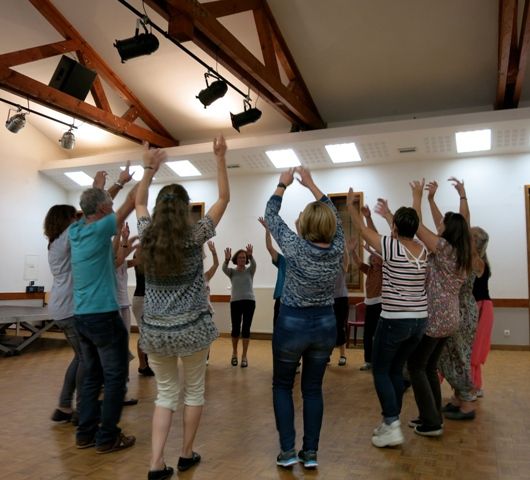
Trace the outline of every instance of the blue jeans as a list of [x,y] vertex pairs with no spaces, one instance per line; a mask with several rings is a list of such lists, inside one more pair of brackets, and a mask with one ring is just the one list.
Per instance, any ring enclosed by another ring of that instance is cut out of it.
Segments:
[[385,423],[389,424],[398,419],[401,411],[404,388],[403,379],[403,369],[406,361],[421,340],[426,326],[426,318],[408,318],[390,319],[381,317],[377,326],[373,346],[372,368],[375,387],[382,409],[382,413]]
[[[76,315],[76,328],[79,333],[85,371],[85,375],[81,391],[81,408],[77,433],[77,438],[83,440],[94,438],[98,445],[114,442],[121,431],[118,425],[121,415],[126,388],[128,373],[128,334],[118,311],[104,313],[80,315]],[[104,389],[104,397],[101,405],[98,399],[102,385]]]
[[303,399],[303,413],[304,427],[303,450],[318,450],[318,446],[323,414],[322,382],[328,359],[335,345],[336,337],[336,321],[332,306],[305,308],[286,307],[282,303],[273,335],[273,402],[277,429],[279,433],[281,451],[287,451],[295,448],[294,406],[292,392],[297,367],[301,357],[303,361],[301,380],[301,387]]
[[76,408],[79,413],[80,409],[80,402],[81,396],[80,392],[84,376],[84,367],[82,359],[82,355],[79,335],[75,327],[75,317],[71,317],[56,321],[56,322],[63,331],[67,341],[74,351],[74,356],[66,370],[59,400],[59,406],[62,408],[72,408],[72,401],[75,391],[76,395]]

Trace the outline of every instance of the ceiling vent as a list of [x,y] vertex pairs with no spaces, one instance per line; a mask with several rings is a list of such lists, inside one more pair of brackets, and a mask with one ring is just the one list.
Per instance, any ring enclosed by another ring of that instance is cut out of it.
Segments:
[[227,165],[227,167],[225,168],[230,169],[235,169],[240,168],[240,165],[238,164],[233,164],[231,165]]
[[406,153],[413,153],[417,151],[417,148],[415,147],[401,147],[399,148],[398,149],[399,153],[403,154]]

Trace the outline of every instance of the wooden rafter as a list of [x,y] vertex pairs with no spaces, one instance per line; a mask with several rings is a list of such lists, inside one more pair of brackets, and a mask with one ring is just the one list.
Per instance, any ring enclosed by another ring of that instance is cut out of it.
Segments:
[[[220,63],[245,84],[254,90],[292,123],[303,129],[312,129],[325,128],[326,124],[322,119],[316,107],[265,0],[224,0],[202,3],[186,0],[145,0],[155,11],[168,21],[168,34],[179,41],[191,40]],[[232,35],[216,18],[245,11],[253,11],[261,46],[265,61],[265,65]],[[289,85],[285,86],[280,79],[276,56],[289,77]]]
[[[163,126],[85,40],[80,34],[55,7],[49,0],[28,0],[65,39],[63,41],[0,55],[0,88],[34,100],[50,108],[81,119],[115,134],[120,135],[137,142],[147,141],[155,146],[167,147],[179,144]],[[14,71],[10,67],[65,53],[76,51],[79,62],[89,68],[96,71],[97,75],[91,90],[96,106],[88,104],[44,84],[31,79]],[[122,118],[113,114],[102,84],[101,79],[105,80],[109,87],[116,91],[129,107],[128,113],[132,108],[136,115],[126,114]],[[149,128],[149,130],[133,123],[136,118],[141,118]]]
[[498,75],[497,92],[495,105],[496,109],[516,108],[519,104],[526,67],[530,37],[530,20],[528,13],[530,0],[525,0],[524,10],[519,39],[517,33],[517,22],[518,4],[517,0],[499,0],[499,52]]

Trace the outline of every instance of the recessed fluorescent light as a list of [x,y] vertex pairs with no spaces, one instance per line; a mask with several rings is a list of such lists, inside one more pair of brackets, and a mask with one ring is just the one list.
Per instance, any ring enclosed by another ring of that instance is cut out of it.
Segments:
[[[132,178],[136,181],[140,181],[141,180],[143,176],[144,170],[142,166],[130,166],[128,171],[132,174]],[[126,167],[121,166],[120,169],[123,171]]]
[[182,161],[166,162],[165,164],[181,177],[202,176],[201,172],[188,160],[180,160]]
[[302,165],[295,152],[291,149],[283,149],[285,150],[266,151],[267,155],[275,167],[279,169],[282,168],[287,168],[294,167]]
[[459,132],[455,133],[457,152],[460,153],[483,151],[491,150],[491,129],[480,130]]
[[343,144],[326,145],[325,147],[333,163],[337,163],[358,162],[362,161],[357,149],[355,143],[345,143]]
[[73,172],[65,172],[64,174],[76,183],[81,186],[91,186],[93,183],[93,178],[92,178],[84,172],[82,171],[75,171]]

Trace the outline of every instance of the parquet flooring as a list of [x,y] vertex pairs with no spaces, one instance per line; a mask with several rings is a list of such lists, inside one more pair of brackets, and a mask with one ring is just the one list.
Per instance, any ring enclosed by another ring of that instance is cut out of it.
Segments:
[[[305,471],[299,464],[290,471],[277,468],[275,464],[278,446],[271,401],[271,346],[269,341],[251,341],[248,369],[230,366],[230,340],[222,337],[213,344],[207,374],[207,402],[195,447],[204,458],[198,467],[175,477],[183,480],[310,479],[333,480],[358,479],[383,480],[475,479],[486,480],[501,479],[522,480],[530,477],[530,351],[492,351],[485,370],[485,397],[478,401],[477,420],[470,422],[446,421],[444,437],[438,439],[418,437],[407,426],[403,427],[406,443],[396,449],[378,449],[370,445],[371,430],[379,423],[379,409],[370,374],[358,370],[362,357],[361,350],[349,350],[347,367],[336,367],[337,353],[325,377],[325,412],[320,446],[318,471]],[[150,424],[156,388],[153,378],[138,377],[136,360],[131,363],[129,392],[140,399],[138,406],[124,408],[121,425],[125,432],[137,435],[137,444],[131,449],[106,455],[97,455],[93,449],[79,450],[74,447],[74,429],[70,424],[56,425],[49,418],[55,407],[65,368],[70,358],[70,350],[58,334],[50,334],[16,357],[0,357],[0,421],[2,436],[0,447],[0,479],[20,480],[39,479],[52,480],[97,479],[133,480],[146,478],[150,448]],[[175,416],[166,454],[166,462],[174,467],[178,456],[181,430],[179,416]],[[413,396],[409,391],[404,401],[403,422],[416,415]],[[298,390],[295,396],[299,407],[300,395]],[[299,436],[302,430],[298,414]],[[137,338],[132,335],[131,348]],[[444,394],[450,394],[445,385]]]

